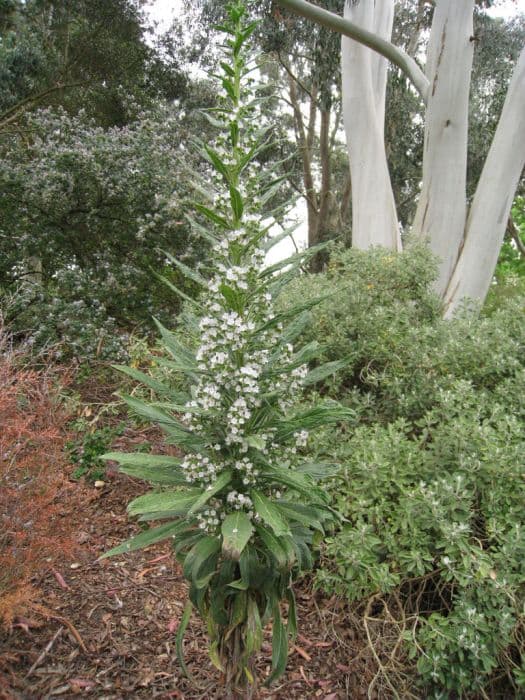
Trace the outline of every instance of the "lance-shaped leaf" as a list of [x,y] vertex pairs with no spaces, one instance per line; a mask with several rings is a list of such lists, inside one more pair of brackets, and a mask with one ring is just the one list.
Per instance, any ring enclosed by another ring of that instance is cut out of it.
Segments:
[[330,240],[326,242],[310,247],[303,251],[296,253],[265,268],[261,274],[262,277],[267,277],[272,275],[276,272],[289,265],[297,265],[308,260],[319,252],[325,249],[332,244]]
[[343,421],[354,421],[356,415],[354,411],[335,402],[326,402],[301,413],[286,421],[281,421],[277,427],[276,438],[277,441],[283,441],[289,439],[296,432],[302,430],[312,430],[326,425]]
[[179,533],[188,527],[188,523],[184,521],[182,522],[173,522],[164,524],[141,533],[131,538],[103,554],[99,559],[104,559],[113,556],[141,549],[157,543],[169,538],[173,538]]
[[188,430],[173,416],[163,410],[145,402],[133,397],[121,394],[120,396],[135,413],[151,422],[159,424],[171,438],[174,444],[191,449],[200,449],[204,447],[202,438]]
[[232,472],[229,470],[221,473],[213,483],[209,485],[203,493],[199,497],[188,511],[188,516],[196,512],[204,506],[212,497],[223,489],[232,479]]
[[349,364],[349,360],[339,360],[337,361],[327,362],[315,368],[309,372],[303,380],[303,385],[307,386],[323,380],[330,376],[335,374]]
[[215,245],[219,242],[220,238],[209,231],[206,227],[201,224],[188,214],[185,214],[185,217],[190,224],[193,230],[194,230],[211,245]]
[[244,207],[242,197],[238,190],[234,187],[230,185],[230,201],[232,210],[235,218],[238,222],[242,217]]
[[276,601],[273,606],[272,645],[272,672],[264,684],[268,686],[275,680],[283,674],[286,668],[288,653],[288,637],[287,630],[282,621],[278,602]]
[[218,537],[210,536],[202,536],[186,556],[183,565],[183,571],[185,578],[195,583],[201,576],[206,575],[205,567],[209,561],[214,570],[218,553],[220,550],[220,541]]
[[271,501],[258,491],[254,489],[250,492],[254,508],[258,514],[277,536],[290,534],[289,524],[284,515]]
[[255,528],[258,535],[265,546],[267,551],[274,560],[280,570],[288,570],[293,566],[294,556],[290,560],[289,552],[281,542],[283,538],[279,539],[268,529],[260,525],[256,525]]
[[193,281],[201,286],[207,287],[207,280],[203,277],[197,272],[183,263],[167,252],[163,251],[164,255],[168,258],[170,262],[174,265],[187,277]]
[[230,172],[230,168],[224,163],[216,151],[208,146],[204,146],[204,153],[207,159],[212,163],[215,168],[225,179],[229,184],[231,177]]
[[116,461],[120,464],[119,471],[131,476],[145,480],[157,484],[187,484],[186,478],[180,467],[181,460],[175,457],[164,455],[151,455],[143,453],[129,453],[111,452],[101,455],[101,459]]
[[266,479],[271,483],[277,483],[288,487],[301,493],[310,501],[315,500],[318,502],[323,503],[327,501],[329,497],[325,492],[314,484],[313,480],[306,475],[286,468],[266,466],[261,476]]
[[224,229],[229,230],[233,229],[231,222],[230,222],[217,214],[213,211],[201,204],[195,203],[194,206],[195,208],[213,223],[219,226]]
[[112,365],[113,368],[127,375],[161,395],[169,396],[170,398],[178,403],[183,404],[189,400],[189,396],[182,392],[177,392],[167,385],[155,379],[149,375],[134,368],[126,366],[116,365]]
[[173,514],[184,515],[188,514],[188,509],[192,506],[202,493],[200,489],[185,490],[187,491],[170,492],[148,493],[136,498],[129,503],[127,509],[131,515],[139,515],[145,513],[160,513],[168,511]]
[[294,521],[311,528],[324,532],[321,522],[319,519],[319,513],[315,508],[298,504],[291,503],[284,501],[280,501],[275,504],[282,514],[290,521]]
[[191,601],[187,601],[176,635],[176,649],[179,662],[185,676],[190,677],[184,660],[183,647],[183,641],[185,632],[189,623],[193,607]]
[[246,643],[247,653],[250,655],[255,652],[259,651],[262,645],[263,638],[262,625],[259,611],[257,601],[250,596],[247,603]]
[[188,368],[195,367],[196,369],[197,364],[194,353],[180,342],[175,334],[167,329],[155,318],[153,319],[161,334],[164,345],[173,358]]
[[222,550],[225,556],[234,560],[239,560],[240,557],[252,534],[254,529],[250,519],[247,514],[240,510],[226,516],[221,527],[223,538]]
[[335,476],[339,472],[341,465],[335,463],[325,462],[305,462],[297,466],[297,471],[306,474],[316,481]]
[[202,309],[201,304],[180,289],[169,280],[165,276],[161,275],[154,270],[152,270],[153,275],[166,286],[177,295],[186,301],[191,305],[200,310]]

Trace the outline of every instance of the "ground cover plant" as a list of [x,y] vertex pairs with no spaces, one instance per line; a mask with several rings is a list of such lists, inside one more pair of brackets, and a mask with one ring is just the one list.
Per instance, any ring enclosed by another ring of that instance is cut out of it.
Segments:
[[[240,686],[254,683],[253,656],[261,648],[264,627],[270,620],[273,627],[271,683],[285,671],[289,637],[295,637],[297,626],[292,578],[312,566],[312,546],[337,519],[325,493],[314,481],[329,473],[330,465],[308,461],[309,430],[351,418],[353,413],[332,401],[318,402],[307,408],[297,403],[304,387],[337,370],[340,363],[330,363],[309,373],[307,363],[320,352],[317,341],[294,348],[293,340],[308,319],[304,311],[318,300],[296,305],[280,315],[273,311],[273,300],[295,273],[297,259],[262,269],[266,248],[276,241],[268,241],[268,226],[261,222],[261,207],[276,188],[259,175],[253,161],[266,144],[268,136],[257,124],[258,96],[250,89],[255,65],[245,47],[256,25],[249,22],[242,4],[232,4],[222,30],[225,36],[225,53],[220,79],[226,96],[209,117],[222,130],[215,146],[203,145],[203,154],[213,169],[216,192],[212,206],[194,205],[205,224],[193,224],[212,244],[215,264],[196,273],[173,258],[173,263],[204,289],[196,301],[186,298],[192,311],[185,317],[200,341],[196,353],[159,323],[165,349],[170,357],[155,357],[156,362],[187,378],[185,392],[129,367],[123,369],[158,394],[158,401],[146,402],[134,397],[124,397],[132,411],[162,427],[168,443],[178,446],[184,453],[180,458],[140,454],[108,453],[105,458],[120,462],[122,472],[170,487],[154,491],[131,501],[128,511],[145,521],[166,521],[103,555],[120,554],[170,538],[190,584],[189,599],[176,637],[182,664],[182,639],[193,607],[207,623],[210,658],[223,674],[227,694]],[[277,275],[291,261],[292,269]]]

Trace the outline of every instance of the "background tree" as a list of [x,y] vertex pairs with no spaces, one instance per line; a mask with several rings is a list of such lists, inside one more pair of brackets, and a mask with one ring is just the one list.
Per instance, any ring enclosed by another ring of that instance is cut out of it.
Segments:
[[425,103],[425,139],[421,193],[412,228],[416,235],[430,240],[431,247],[441,261],[436,290],[444,297],[446,315],[453,313],[464,297],[484,300],[496,264],[513,198],[525,160],[525,51],[521,52],[510,83],[500,119],[467,216],[467,167],[469,94],[475,37],[473,29],[474,0],[462,4],[438,0],[434,8],[424,73],[408,53],[391,43],[394,1],[378,4],[353,2],[345,4],[344,19],[303,0],[283,0],[280,4],[343,34],[342,47],[343,104],[353,188],[353,243],[358,247],[381,245],[397,250],[401,248],[400,228],[390,178],[384,143],[384,128],[387,58],[406,74]]
[[142,104],[159,97],[170,99],[182,96],[186,83],[186,78],[176,57],[172,53],[169,61],[150,43],[151,33],[143,13],[144,0],[4,0],[0,7],[0,128],[14,123],[25,110],[37,106],[60,105],[75,113],[82,106],[102,125],[124,124],[128,115],[127,105],[131,96]]

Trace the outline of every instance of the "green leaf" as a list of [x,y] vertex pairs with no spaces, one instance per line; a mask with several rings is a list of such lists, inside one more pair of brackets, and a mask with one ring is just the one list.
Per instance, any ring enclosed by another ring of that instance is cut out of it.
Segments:
[[272,672],[264,684],[269,686],[273,681],[282,676],[285,671],[288,657],[288,641],[287,632],[282,622],[278,603],[275,602],[273,608],[272,645]]
[[222,78],[222,84],[227,93],[234,103],[236,99],[235,89],[231,81],[226,78]]
[[255,528],[258,535],[264,544],[268,552],[276,563],[279,569],[284,570],[289,569],[289,563],[288,556],[286,551],[277,538],[270,530],[260,525],[256,525]]
[[342,465],[326,462],[307,462],[299,465],[298,464],[297,471],[306,474],[316,481],[335,476],[339,471]]
[[183,672],[186,677],[190,677],[184,660],[183,647],[183,640],[185,632],[189,623],[193,607],[191,601],[187,601],[176,635],[176,649],[179,662]]
[[233,69],[225,62],[220,62],[219,66],[220,65],[226,74],[230,77],[234,77],[235,73]]
[[143,453],[127,453],[111,452],[101,455],[101,459],[116,461],[120,464],[119,471],[126,474],[154,483],[163,484],[187,484],[186,479],[180,468],[181,460],[172,456],[164,455],[151,455]]
[[235,560],[239,560],[241,554],[248,542],[253,532],[253,526],[247,514],[241,511],[227,515],[222,524],[221,529],[223,537],[222,549],[225,556]]
[[231,230],[232,226],[230,222],[225,219],[217,214],[212,210],[199,203],[194,203],[193,207],[197,210],[207,218],[213,223],[217,225],[226,230]]
[[230,185],[230,197],[231,207],[235,218],[238,222],[242,217],[244,207],[242,197],[238,190],[234,187]]
[[313,482],[307,475],[294,471],[277,467],[266,466],[262,476],[272,483],[276,482],[297,491],[305,496],[309,501],[316,500],[323,503],[328,497],[320,488],[315,486]]
[[325,363],[310,371],[303,380],[303,385],[307,386],[316,383],[325,379],[329,376],[334,374],[345,367],[349,364],[349,360],[339,360]]
[[219,475],[213,484],[210,484],[189,510],[188,515],[193,514],[203,507],[211,498],[225,487],[232,479],[232,472],[228,470],[219,474]]
[[246,645],[247,654],[250,655],[255,652],[259,651],[262,645],[263,637],[263,631],[257,601],[250,596],[249,595],[247,603]]
[[148,387],[159,394],[168,396],[179,403],[184,404],[189,400],[189,396],[181,392],[176,392],[170,387],[155,379],[149,375],[134,368],[126,366],[116,365],[112,365],[113,368],[120,372],[129,376],[133,379]]
[[136,498],[129,503],[127,509],[130,515],[139,515],[145,513],[159,513],[167,511],[181,515],[186,515],[189,509],[199,497],[201,493],[200,489],[194,489],[181,492],[171,492],[167,491],[145,494]]
[[185,217],[188,221],[193,229],[201,236],[212,245],[214,245],[221,239],[210,231],[204,226],[188,214],[185,214]]
[[230,170],[227,165],[223,162],[216,151],[208,146],[203,149],[211,162],[215,168],[225,179],[228,183],[230,180]]
[[150,529],[135,536],[129,539],[100,556],[99,560],[141,549],[173,537],[188,526],[188,522],[172,522]]
[[206,567],[209,563],[214,572],[217,560],[217,556],[220,549],[220,541],[218,537],[207,535],[203,535],[196,543],[184,558],[183,571],[185,578],[195,584],[199,577],[208,575],[209,571]]
[[164,255],[168,258],[170,262],[178,268],[186,277],[190,279],[197,284],[206,288],[208,283],[206,279],[193,269],[189,267],[183,263],[167,252],[163,251]]
[[188,430],[178,421],[174,417],[162,410],[133,397],[121,394],[121,397],[132,410],[134,412],[147,420],[160,425],[178,445],[192,449],[200,449],[204,444],[202,438]]
[[261,275],[266,277],[271,276],[280,270],[290,265],[298,265],[307,261],[321,251],[332,245],[331,240],[323,243],[310,247],[303,251],[301,251],[292,255],[287,258],[280,260],[272,265],[265,268]]
[[239,129],[237,121],[232,121],[230,124],[230,134],[231,144],[234,149],[237,145],[239,136]]
[[342,406],[335,402],[326,402],[301,413],[297,414],[292,418],[282,422],[277,426],[276,441],[284,441],[292,437],[295,432],[302,430],[312,430],[327,425],[344,421],[354,421],[356,415],[354,410]]
[[181,343],[180,342],[175,334],[166,328],[154,317],[154,321],[161,334],[164,346],[172,356],[175,359],[182,365],[188,367],[188,369],[196,368],[195,354]]
[[253,489],[250,493],[253,502],[254,508],[258,514],[272,529],[276,536],[290,534],[289,524],[282,512],[273,503],[257,490]]
[[258,435],[250,435],[246,437],[246,442],[249,446],[259,450],[263,450],[266,445],[266,440]]
[[202,305],[193,298],[188,295],[173,284],[172,282],[162,275],[153,270],[152,271],[153,275],[166,286],[177,295],[186,301],[192,306],[202,311]]
[[297,635],[297,617],[296,602],[294,593],[292,589],[288,588],[286,592],[286,597],[289,605],[288,610],[287,634],[294,642]]
[[296,504],[283,501],[279,501],[275,505],[288,520],[299,522],[309,528],[312,528],[324,532],[324,530],[318,518],[318,511],[314,508],[306,506],[302,504]]
[[221,662],[219,652],[219,643],[217,639],[210,644],[208,651],[210,659],[215,668],[224,674],[224,669]]

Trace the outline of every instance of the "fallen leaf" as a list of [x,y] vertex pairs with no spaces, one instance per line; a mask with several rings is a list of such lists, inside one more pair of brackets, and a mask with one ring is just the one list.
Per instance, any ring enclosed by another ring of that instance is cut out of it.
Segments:
[[310,656],[305,650],[300,647],[296,645],[294,645],[293,649],[301,656],[307,661],[309,662],[311,661],[311,657]]
[[169,622],[167,627],[168,633],[173,634],[176,630],[178,628],[179,622],[178,618],[172,618]]
[[70,587],[66,582],[62,575],[57,571],[53,569],[53,573],[57,581],[61,588],[65,590],[70,588]]

